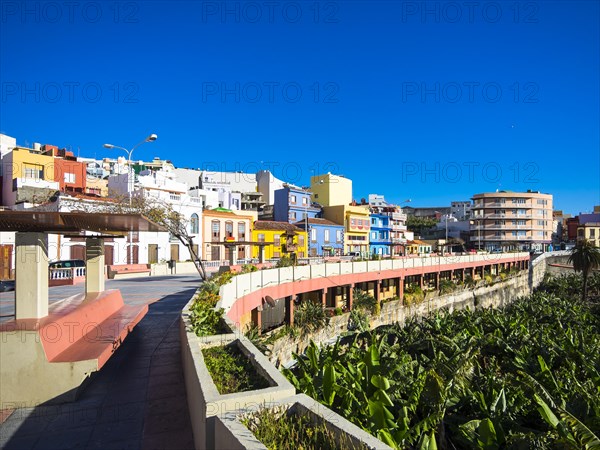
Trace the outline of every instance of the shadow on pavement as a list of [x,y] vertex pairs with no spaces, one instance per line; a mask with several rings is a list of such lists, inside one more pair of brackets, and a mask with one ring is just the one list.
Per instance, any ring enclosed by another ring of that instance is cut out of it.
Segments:
[[148,313],[99,372],[90,380],[77,401],[58,405],[44,404],[15,410],[0,427],[0,449],[66,449],[70,448],[125,449],[193,449],[193,441],[182,370],[179,330],[179,313],[197,289],[193,287],[165,297],[149,306]]

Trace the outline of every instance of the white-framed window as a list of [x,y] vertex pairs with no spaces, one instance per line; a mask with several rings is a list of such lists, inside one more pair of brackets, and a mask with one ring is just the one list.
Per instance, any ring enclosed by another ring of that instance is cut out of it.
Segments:
[[296,195],[290,195],[290,203],[292,204],[296,204]]
[[43,166],[29,164],[25,164],[24,171],[24,177],[28,179],[42,180],[43,178]]
[[316,242],[317,240],[317,230],[314,228],[310,230],[311,237],[311,241]]
[[191,215],[190,222],[190,234],[198,234],[199,232],[199,219],[198,214],[194,213]]
[[76,181],[76,175],[73,173],[64,173],[64,182],[67,183],[75,183]]
[[342,232],[341,230],[337,230],[336,233],[336,242],[341,243],[342,241]]
[[296,220],[296,212],[290,212],[289,215],[289,219],[292,220]]
[[308,198],[306,197],[302,197],[302,205],[307,205],[308,203]]
[[326,229],[324,231],[324,242],[328,243],[330,240],[330,230]]

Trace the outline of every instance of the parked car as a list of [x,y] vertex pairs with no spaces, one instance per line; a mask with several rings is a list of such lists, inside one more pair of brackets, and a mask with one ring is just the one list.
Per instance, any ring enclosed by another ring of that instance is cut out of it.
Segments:
[[85,261],[77,259],[72,259],[68,260],[61,260],[50,263],[49,266],[50,269],[65,268],[84,267],[86,266]]
[[15,289],[15,281],[13,280],[2,280],[4,281],[0,281],[0,292],[14,291]]

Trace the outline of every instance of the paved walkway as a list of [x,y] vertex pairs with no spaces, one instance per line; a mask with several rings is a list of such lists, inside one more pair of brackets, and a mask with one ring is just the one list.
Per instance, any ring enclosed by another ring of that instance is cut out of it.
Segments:
[[126,304],[151,302],[148,313],[101,370],[89,383],[79,400],[73,403],[58,405],[43,405],[15,410],[0,426],[0,449],[62,449],[79,448],[102,449],[193,449],[193,441],[181,364],[179,329],[179,313],[199,285],[199,277],[179,276],[175,277],[150,277],[113,281],[106,288],[121,288]]

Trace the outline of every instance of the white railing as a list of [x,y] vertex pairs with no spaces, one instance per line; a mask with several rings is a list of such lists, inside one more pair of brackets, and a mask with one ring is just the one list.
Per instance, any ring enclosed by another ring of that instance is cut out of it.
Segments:
[[229,283],[222,286],[220,292],[221,300],[218,306],[224,308],[227,313],[238,299],[263,288],[310,279],[319,279],[343,275],[363,274],[369,272],[373,272],[375,278],[378,272],[385,271],[402,271],[418,269],[424,273],[439,271],[441,266],[454,267],[458,264],[479,264],[484,265],[528,259],[530,256],[528,252],[493,254],[437,256],[433,255],[423,256],[417,256],[410,258],[390,259],[371,261],[345,262],[296,266],[281,268],[267,269],[236,276]]
[[86,274],[86,267],[75,267],[73,268],[53,268],[49,269],[49,277],[51,280],[62,279],[72,279],[78,277],[84,277]]

